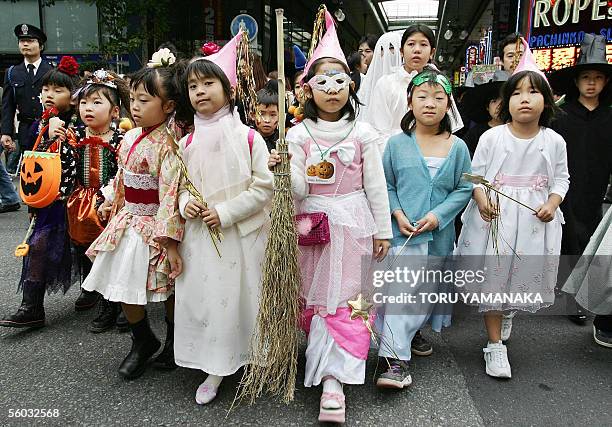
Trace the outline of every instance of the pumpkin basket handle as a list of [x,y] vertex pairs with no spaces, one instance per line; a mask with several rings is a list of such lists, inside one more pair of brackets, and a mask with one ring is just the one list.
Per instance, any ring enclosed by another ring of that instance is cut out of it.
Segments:
[[[34,145],[31,151],[35,151],[42,140],[43,135],[48,131],[49,125],[45,125],[40,131],[38,135]],[[46,151],[50,151],[51,147],[57,143],[57,153],[61,153],[61,144],[62,144],[60,140],[56,140],[53,144],[52,143]],[[67,133],[66,138],[67,139],[70,137]]]
[[36,151],[37,148],[42,139],[43,134],[48,130],[49,126],[50,125],[45,125],[40,131],[38,135],[34,145],[32,149],[32,151]]

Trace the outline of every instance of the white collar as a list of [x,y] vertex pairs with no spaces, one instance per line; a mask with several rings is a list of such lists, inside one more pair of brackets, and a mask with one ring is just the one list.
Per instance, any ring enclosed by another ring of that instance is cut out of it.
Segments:
[[416,69],[409,73],[405,69],[402,64],[402,66],[397,67],[396,71],[396,75],[398,76],[400,80],[406,79],[413,80],[411,79],[419,73]]
[[34,65],[35,70],[33,71],[36,73],[42,61],[42,57],[38,57],[40,58],[36,61],[32,63],[29,62],[25,59],[24,58],[24,63],[27,70],[27,66],[30,64]]

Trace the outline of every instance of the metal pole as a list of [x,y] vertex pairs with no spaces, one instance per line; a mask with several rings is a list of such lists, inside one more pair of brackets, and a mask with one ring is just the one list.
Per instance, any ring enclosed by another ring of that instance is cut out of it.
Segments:
[[436,46],[439,50],[440,44],[439,46],[440,36],[441,35],[444,21],[445,13],[447,2],[447,0],[444,0],[444,2],[442,10],[442,14],[440,19],[437,33]]
[[521,4],[522,0],[518,0],[517,3],[518,3],[517,10],[517,16],[516,20],[515,33],[519,33],[519,26],[520,16]]

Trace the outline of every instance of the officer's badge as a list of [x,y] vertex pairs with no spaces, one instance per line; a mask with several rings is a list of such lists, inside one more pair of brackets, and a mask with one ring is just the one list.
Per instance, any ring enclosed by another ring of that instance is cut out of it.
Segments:
[[22,24],[21,29],[22,34],[24,35],[28,35],[28,33],[29,29],[27,24]]

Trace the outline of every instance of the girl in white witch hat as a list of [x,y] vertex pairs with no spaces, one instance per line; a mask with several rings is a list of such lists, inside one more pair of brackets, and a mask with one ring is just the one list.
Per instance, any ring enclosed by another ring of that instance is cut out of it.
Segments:
[[[369,124],[355,120],[355,110],[349,98],[356,99],[348,68],[337,38],[332,17],[326,12],[327,31],[306,66],[303,86],[306,99],[303,122],[292,128],[287,135],[291,160],[293,193],[298,206],[297,211],[300,215],[297,226],[301,244],[299,260],[302,277],[302,295],[305,301],[304,328],[309,333],[306,360],[305,387],[324,385],[320,403],[319,421],[345,422],[345,399],[342,384],[363,384],[371,334],[361,318],[351,319],[351,310],[348,303],[362,291],[362,268],[368,269],[373,257],[380,261],[385,257],[389,247],[388,239],[392,236],[385,177],[378,147],[379,135]],[[325,243],[326,238],[318,239],[316,235],[323,223],[329,242]],[[280,161],[280,156],[272,151],[269,167]]]
[[[196,391],[195,399],[198,404],[207,404],[213,400],[224,377],[231,375],[250,361],[250,341],[254,331],[259,304],[259,289],[261,281],[261,269],[268,232],[269,216],[264,209],[271,199],[273,178],[267,167],[268,151],[265,141],[259,134],[242,123],[234,106],[234,90],[237,83],[236,68],[236,48],[241,32],[217,53],[191,62],[182,73],[179,79],[182,98],[177,110],[177,119],[194,123],[194,131],[179,141],[179,152],[185,163],[189,179],[207,202],[208,207],[195,199],[183,185],[179,193],[179,207],[181,216],[185,219],[185,236],[180,246],[180,253],[184,261],[184,272],[177,280],[176,290],[175,339],[175,360],[178,365],[203,371],[209,375]],[[221,242],[213,242],[207,227],[220,230],[223,236]]]

